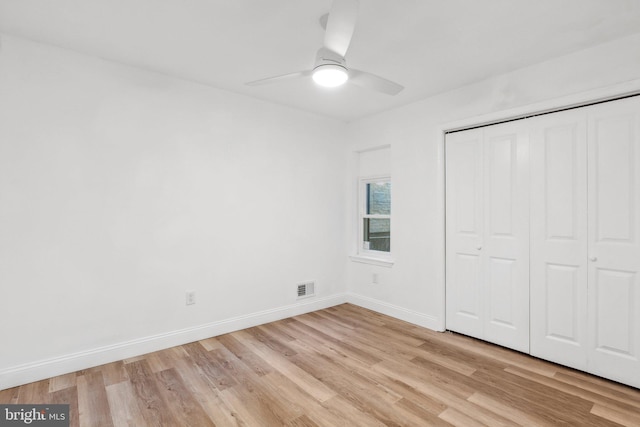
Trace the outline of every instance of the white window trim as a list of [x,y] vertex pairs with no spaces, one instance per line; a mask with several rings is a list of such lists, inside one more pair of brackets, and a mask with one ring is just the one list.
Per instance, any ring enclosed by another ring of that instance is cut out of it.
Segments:
[[357,251],[355,255],[349,256],[352,261],[376,265],[380,266],[391,267],[394,263],[392,256],[392,252],[387,252],[364,249],[363,244],[364,241],[363,218],[387,218],[391,219],[391,215],[384,215],[366,214],[366,185],[371,183],[382,182],[391,182],[391,175],[377,175],[373,176],[360,177],[358,180],[358,194],[357,239]]
[[395,262],[391,257],[385,258],[374,258],[365,256],[357,255],[352,255],[348,257],[351,261],[361,263],[374,265],[384,267],[392,267]]

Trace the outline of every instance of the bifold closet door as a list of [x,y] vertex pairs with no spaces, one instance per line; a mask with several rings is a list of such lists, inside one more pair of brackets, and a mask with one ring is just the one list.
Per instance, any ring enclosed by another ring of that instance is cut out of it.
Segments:
[[529,352],[529,242],[528,135],[518,122],[449,134],[446,139],[447,265],[447,328],[525,352]]
[[530,132],[530,180],[531,196],[530,219],[531,240],[530,269],[530,306],[531,312],[530,339],[530,354],[582,370],[587,370],[587,249],[588,245],[587,212],[587,115],[583,108],[540,116],[528,120]]
[[483,329],[483,285],[481,251],[483,240],[483,157],[483,129],[477,129],[450,134],[446,136],[446,302],[446,323],[448,329],[479,338],[484,338]]
[[588,273],[589,277],[589,372],[640,387],[640,96],[588,107],[588,133],[589,261]]

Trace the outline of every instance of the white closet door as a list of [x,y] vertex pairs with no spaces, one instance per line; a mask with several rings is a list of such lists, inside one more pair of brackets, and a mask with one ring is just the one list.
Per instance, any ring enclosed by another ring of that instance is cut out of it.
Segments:
[[447,259],[447,328],[525,352],[529,349],[528,252],[528,136],[518,123],[509,123],[450,134],[446,138],[446,191],[447,213],[446,217]]
[[589,313],[589,372],[640,387],[640,122],[640,98],[636,97],[589,107],[588,151],[589,163]]
[[484,335],[486,340],[524,352],[529,352],[529,194],[528,171],[529,164],[528,141],[528,132],[522,121],[508,123],[484,127],[484,237],[481,251],[484,316]]
[[587,370],[587,168],[586,110],[580,109],[540,116],[529,120],[530,136],[530,159],[531,196],[530,219],[531,224],[530,291],[531,326],[530,331],[530,354],[582,370]]
[[483,339],[482,285],[480,250],[482,243],[483,225],[482,162],[483,156],[482,129],[448,134],[446,138],[446,291],[446,321],[448,329]]

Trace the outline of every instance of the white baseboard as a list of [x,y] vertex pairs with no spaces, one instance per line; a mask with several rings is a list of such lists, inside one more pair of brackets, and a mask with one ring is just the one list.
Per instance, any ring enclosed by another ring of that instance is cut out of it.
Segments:
[[444,331],[444,321],[435,317],[353,293],[345,293],[323,298],[305,300],[299,303],[178,330],[137,339],[52,358],[29,363],[0,370],[0,390],[9,388],[52,377],[117,361],[208,338],[314,311],[346,303],[350,303],[402,320],[437,331]]
[[445,331],[444,321],[434,316],[429,315],[411,310],[357,294],[351,293],[346,293],[346,302],[363,307],[404,321],[436,331]]
[[309,299],[299,303],[196,326],[101,347],[49,359],[29,363],[0,370],[0,390],[9,388],[52,377],[117,361],[231,332],[334,306],[347,302],[346,294],[339,294],[328,297]]

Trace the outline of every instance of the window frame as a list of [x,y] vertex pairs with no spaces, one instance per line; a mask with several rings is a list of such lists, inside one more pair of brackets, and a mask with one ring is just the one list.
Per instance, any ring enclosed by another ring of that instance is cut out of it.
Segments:
[[[366,189],[368,184],[379,183],[387,183],[391,184],[392,180],[390,175],[377,175],[373,176],[360,177],[358,181],[358,218],[357,231],[358,229],[357,254],[360,257],[382,260],[387,262],[391,260],[391,243],[389,252],[369,249],[365,249],[364,244],[364,220],[368,218],[371,219],[389,219],[389,238],[391,242],[392,229],[391,224],[391,214],[367,214],[367,198]],[[392,204],[393,197],[390,195]]]

